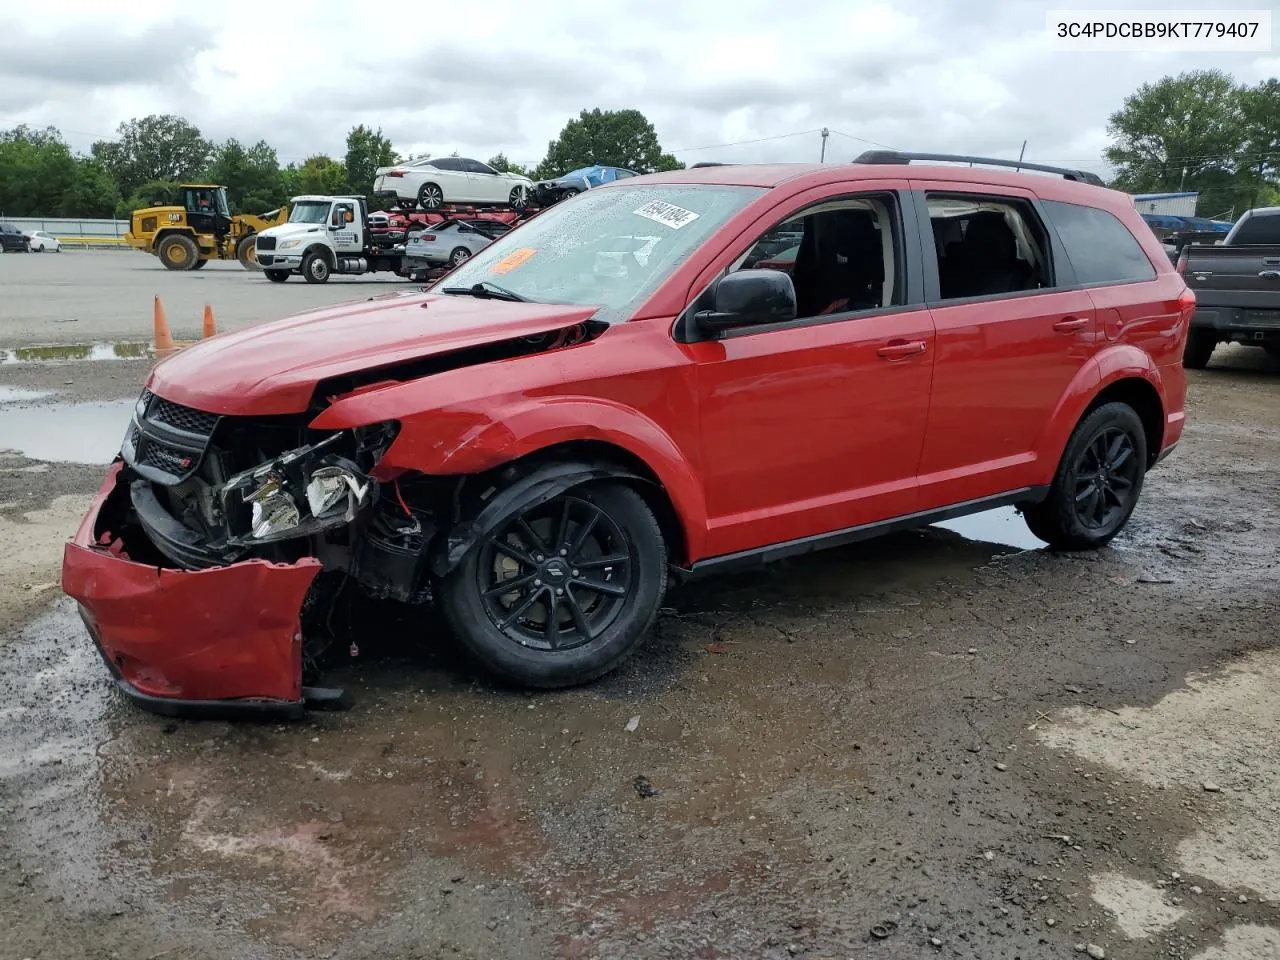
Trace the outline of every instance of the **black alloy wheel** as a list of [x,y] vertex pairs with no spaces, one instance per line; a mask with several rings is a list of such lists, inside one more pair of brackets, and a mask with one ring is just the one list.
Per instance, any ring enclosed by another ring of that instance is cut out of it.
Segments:
[[584,683],[616,668],[635,651],[656,618],[665,589],[667,557],[661,531],[647,504],[633,489],[619,484],[597,484],[573,489],[553,500],[517,510],[472,549],[458,569],[442,582],[441,601],[447,620],[466,648],[481,665],[499,677],[530,687],[561,687]]
[[1085,449],[1075,472],[1075,491],[1074,502],[1077,519],[1085,529],[1101,531],[1110,528],[1130,507],[1130,502],[1140,468],[1133,440],[1126,431],[1118,427],[1110,427],[1099,432]]
[[1137,504],[1144,481],[1148,456],[1146,436],[1142,421],[1132,407],[1119,401],[1101,404],[1082,419],[1071,436],[1046,499],[1023,508],[1023,516],[1033,534],[1054,548],[1070,550],[1093,549],[1105,545],[1126,525]]

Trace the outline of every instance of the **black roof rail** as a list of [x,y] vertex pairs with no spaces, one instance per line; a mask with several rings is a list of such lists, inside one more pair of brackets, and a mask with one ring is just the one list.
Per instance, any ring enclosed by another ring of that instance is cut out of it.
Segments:
[[726,165],[733,165],[728,163],[722,162],[705,161],[693,164],[689,169],[694,169],[708,167],[714,167]]
[[1106,187],[1105,182],[1097,175],[1090,172],[1023,161],[960,155],[903,152],[887,150],[874,150],[862,153],[852,162],[864,164],[908,164],[914,161],[934,161],[956,163],[978,164],[1036,171],[1060,175],[1066,179]]

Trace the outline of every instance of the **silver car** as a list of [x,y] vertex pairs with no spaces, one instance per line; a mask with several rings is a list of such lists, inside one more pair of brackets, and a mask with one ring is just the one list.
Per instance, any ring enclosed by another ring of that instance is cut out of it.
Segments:
[[410,235],[404,252],[408,259],[422,262],[429,266],[456,266],[474,255],[511,229],[510,225],[496,221],[449,219],[433,225],[418,233]]

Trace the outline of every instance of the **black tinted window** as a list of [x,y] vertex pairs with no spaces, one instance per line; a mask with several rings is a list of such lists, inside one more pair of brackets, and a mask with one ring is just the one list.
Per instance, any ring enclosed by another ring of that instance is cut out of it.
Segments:
[[1280,215],[1273,215],[1251,216],[1241,224],[1232,240],[1232,245],[1280,244]]
[[463,169],[461,160],[457,158],[442,158],[431,162],[433,166],[438,169],[453,171],[460,171]]
[[1157,273],[1138,242],[1120,220],[1107,211],[1082,205],[1046,200],[1043,206],[1062,240],[1079,282],[1085,284],[1119,283],[1154,279]]

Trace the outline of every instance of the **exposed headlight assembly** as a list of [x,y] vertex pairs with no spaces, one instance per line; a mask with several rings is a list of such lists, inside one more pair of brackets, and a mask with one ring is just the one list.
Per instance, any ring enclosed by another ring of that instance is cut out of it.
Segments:
[[344,434],[336,434],[316,444],[288,451],[268,462],[237,475],[223,485],[220,492],[223,510],[229,526],[229,543],[244,546],[310,536],[330,528],[350,523],[359,511],[373,499],[374,484],[353,462],[329,450]]
[[302,238],[297,238],[293,239],[289,239],[282,241],[276,249],[281,250],[293,249],[298,247],[302,241]]

